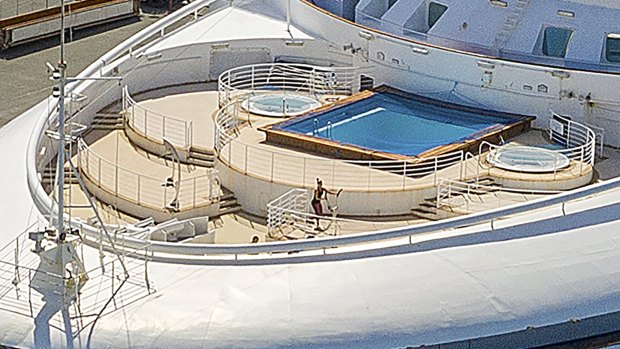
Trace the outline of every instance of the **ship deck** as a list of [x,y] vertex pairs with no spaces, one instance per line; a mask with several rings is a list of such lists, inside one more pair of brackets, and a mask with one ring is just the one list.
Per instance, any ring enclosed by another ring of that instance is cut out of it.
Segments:
[[[359,197],[351,193],[410,194],[436,187],[438,178],[457,178],[467,180],[483,169],[477,156],[464,160],[462,164],[447,166],[431,174],[422,176],[406,176],[379,169],[368,168],[342,160],[326,158],[296,149],[282,147],[266,143],[262,128],[282,119],[256,115],[245,112],[238,115],[240,126],[232,146],[222,150],[227,153],[226,163],[219,162],[216,169],[235,172],[239,175],[257,180],[312,191],[316,177],[321,177],[329,189],[343,188],[343,199],[350,195],[352,200],[341,199],[339,217],[345,217],[334,225],[326,216],[327,226],[320,231],[313,231],[314,220],[306,218],[306,226],[292,225],[280,230],[279,239],[294,239],[319,236],[340,235],[399,227],[496,208],[539,198],[549,194],[534,190],[517,192],[489,190],[484,182],[479,185],[486,190],[475,190],[450,198],[449,205],[433,210],[429,206],[436,205],[436,199],[427,197],[420,207],[403,214],[377,216],[370,214],[347,214],[343,206]],[[146,94],[138,104],[153,113],[192,123],[193,147],[209,151],[214,148],[215,119],[219,110],[217,92],[208,90],[171,94],[161,97]],[[166,180],[173,175],[174,162],[142,149],[129,138],[124,128],[112,130],[95,131],[89,150],[125,172],[157,179],[160,187],[165,187]],[[199,235],[182,241],[186,243],[248,243],[256,234],[262,242],[272,240],[273,236],[268,235],[267,216],[245,211],[244,201],[234,203],[242,210],[220,210],[209,222],[209,231],[216,232],[214,241]],[[94,197],[103,220],[108,224],[119,225],[136,222],[144,218],[124,209],[95,193]],[[72,216],[87,220],[95,215],[75,180],[66,193],[66,200],[71,203],[68,210]],[[620,160],[620,153],[617,149],[605,148],[604,156],[597,159],[594,170],[596,181],[612,178],[620,174],[618,167],[613,164]],[[137,193],[142,205],[164,208],[172,196],[170,188],[151,188],[148,195]],[[523,173],[511,174],[514,180],[526,181],[535,176],[538,181],[553,183],[564,178],[574,177],[577,166],[573,164],[568,170],[556,173],[531,174]],[[531,130],[509,140],[512,145],[547,146],[549,142],[542,130]],[[180,163],[182,181],[199,179],[213,169],[194,164]],[[99,187],[127,186],[123,179],[110,177],[107,184],[100,179]],[[222,198],[229,192],[236,201],[234,189],[222,188],[219,194]],[[505,171],[498,169],[487,169],[488,173],[501,177]],[[269,160],[264,154],[271,156],[271,166],[265,165]],[[80,162],[76,153],[74,163]],[[365,181],[351,180],[364,177]],[[205,197],[192,199],[199,201]]]

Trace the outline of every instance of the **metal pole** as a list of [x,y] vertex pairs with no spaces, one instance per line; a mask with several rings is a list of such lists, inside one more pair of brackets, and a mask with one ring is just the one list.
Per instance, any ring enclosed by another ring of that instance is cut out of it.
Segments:
[[290,34],[291,34],[290,29],[290,21],[291,21],[290,17],[291,7],[291,0],[288,0],[287,3],[287,9],[286,18],[287,22],[286,31]]
[[57,170],[58,172],[58,207],[57,228],[58,238],[64,230],[64,222],[63,218],[64,208],[64,172],[65,154],[64,150],[65,142],[65,95],[66,73],[66,63],[64,58],[65,30],[64,24],[65,8],[64,0],[61,0],[61,26],[60,49],[60,60],[58,66],[60,76],[59,87],[59,131],[58,154]]

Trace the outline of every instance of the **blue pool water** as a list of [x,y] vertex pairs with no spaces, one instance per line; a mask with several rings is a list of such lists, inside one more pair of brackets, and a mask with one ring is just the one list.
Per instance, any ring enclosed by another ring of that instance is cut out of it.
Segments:
[[368,98],[318,114],[294,119],[278,125],[274,128],[330,140],[371,150],[410,156],[414,156],[439,146],[474,138],[485,130],[511,124],[522,120],[516,117],[493,115],[482,111],[476,112],[454,109],[410,99],[388,92],[379,92]]

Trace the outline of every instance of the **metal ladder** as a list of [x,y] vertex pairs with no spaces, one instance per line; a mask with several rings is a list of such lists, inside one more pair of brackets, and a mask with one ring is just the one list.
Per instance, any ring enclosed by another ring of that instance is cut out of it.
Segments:
[[508,40],[514,32],[516,28],[523,18],[525,13],[525,10],[529,4],[531,0],[516,0],[513,8],[500,29],[496,35],[493,42],[493,48],[498,49],[504,45]]

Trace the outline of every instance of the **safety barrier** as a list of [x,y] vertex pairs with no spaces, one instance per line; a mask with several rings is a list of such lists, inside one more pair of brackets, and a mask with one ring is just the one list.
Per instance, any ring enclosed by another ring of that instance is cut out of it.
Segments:
[[[438,171],[457,164],[459,169],[454,174],[454,178],[462,179],[464,154],[462,150],[427,158],[414,158],[402,160],[341,160],[303,156],[281,150],[246,144],[237,139],[242,124],[238,113],[240,101],[234,101],[224,106],[217,114],[215,120],[215,148],[219,158],[222,163],[245,174],[249,173],[272,182],[285,183],[293,183],[304,187],[313,186],[316,176],[325,179],[332,185],[354,187],[359,190],[398,189],[406,190],[418,186],[436,185],[439,177]],[[411,179],[427,177],[424,181],[415,181]],[[392,176],[387,175],[383,172],[389,172]]]
[[325,95],[350,95],[359,90],[359,76],[358,69],[353,67],[319,67],[310,65],[274,63],[275,64],[260,64],[243,66],[231,69],[221,74],[218,79],[219,101],[220,107],[236,100],[240,100],[247,96],[263,93],[273,93],[274,90],[312,95],[316,96]]
[[[473,196],[479,197],[477,201],[482,202],[481,197],[489,194],[498,199],[492,204],[487,202],[484,206],[485,209],[497,208],[510,203],[527,201],[532,200],[526,195],[537,196],[534,198],[539,198],[544,195],[551,195],[560,193],[561,191],[507,188],[496,186],[483,185],[477,182],[462,182],[441,178],[437,187],[436,202],[436,208],[440,208],[446,206],[452,208],[459,206],[465,206],[465,212],[470,214],[470,204]],[[457,203],[454,199],[458,197],[463,198]]]
[[166,139],[176,146],[181,148],[188,149],[193,145],[193,121],[183,120],[152,111],[137,103],[130,95],[126,85],[122,90],[122,97],[125,122],[134,131],[145,137],[162,144],[164,139]]
[[[101,188],[117,197],[142,206],[160,209],[167,207],[175,197],[175,190],[164,180],[146,175],[123,168],[108,160],[104,159],[89,148],[84,141],[80,140],[78,144],[78,162],[80,171],[94,183]],[[210,204],[219,200],[220,193],[219,182],[216,171],[212,170],[206,175],[185,179],[178,182],[174,182],[174,186],[179,190],[177,201],[179,211],[190,209]]]

